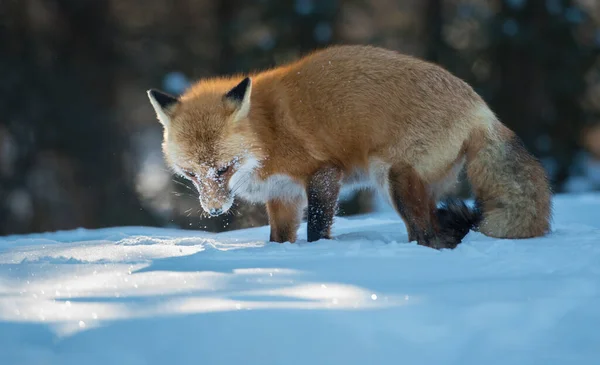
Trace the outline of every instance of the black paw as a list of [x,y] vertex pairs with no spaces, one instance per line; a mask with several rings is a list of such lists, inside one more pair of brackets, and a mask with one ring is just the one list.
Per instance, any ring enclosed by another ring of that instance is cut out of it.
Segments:
[[440,207],[436,212],[440,228],[438,236],[436,237],[437,245],[443,248],[455,248],[469,232],[472,229],[476,229],[482,218],[481,211],[477,208],[469,208],[462,200],[454,198],[450,198],[443,201]]

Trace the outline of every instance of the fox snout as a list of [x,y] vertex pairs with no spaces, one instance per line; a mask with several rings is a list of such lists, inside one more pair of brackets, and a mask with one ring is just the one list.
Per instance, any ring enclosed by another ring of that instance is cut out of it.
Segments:
[[209,215],[215,217],[213,216],[218,216],[222,214],[223,212],[222,208],[211,208],[208,212]]
[[[210,216],[215,217],[228,212],[231,207],[233,203],[234,198],[229,189],[211,189],[206,187],[202,189],[197,189],[199,193],[199,200],[202,207],[205,212]],[[196,187],[199,188],[198,184]]]
[[233,196],[227,196],[224,200],[208,199],[200,195],[200,203],[204,211],[210,216],[215,217],[227,213],[231,207],[233,203]]

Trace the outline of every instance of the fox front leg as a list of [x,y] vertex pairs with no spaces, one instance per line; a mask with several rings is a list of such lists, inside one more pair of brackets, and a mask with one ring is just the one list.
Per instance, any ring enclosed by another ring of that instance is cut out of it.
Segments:
[[336,210],[338,197],[340,191],[341,171],[334,167],[326,167],[315,172],[308,181],[306,189],[308,201],[307,218],[307,239],[309,243],[323,238],[327,239],[331,238],[331,228]]
[[281,243],[286,242],[295,243],[297,236],[297,230],[301,221],[302,206],[300,200],[285,200],[275,199],[267,202],[266,206],[269,220],[270,230],[270,241]]

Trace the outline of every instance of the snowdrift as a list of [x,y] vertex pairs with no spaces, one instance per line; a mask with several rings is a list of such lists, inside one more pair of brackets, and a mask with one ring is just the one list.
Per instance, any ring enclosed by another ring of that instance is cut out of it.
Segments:
[[549,237],[524,240],[497,240],[472,231],[457,249],[437,251],[408,243],[404,224],[391,209],[367,215],[337,219],[334,227],[335,239],[306,243],[306,224],[301,225],[299,244],[268,244],[268,226],[213,235],[205,232],[133,227],[0,237],[0,364],[313,364],[593,364],[600,356],[600,194],[559,196],[555,198],[553,232]]

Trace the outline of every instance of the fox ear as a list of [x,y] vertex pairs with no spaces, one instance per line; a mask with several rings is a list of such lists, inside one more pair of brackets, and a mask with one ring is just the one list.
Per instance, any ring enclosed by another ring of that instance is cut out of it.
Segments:
[[224,100],[226,104],[234,110],[233,120],[237,122],[241,119],[247,117],[250,109],[250,102],[252,86],[252,81],[250,77],[246,77],[237,85],[224,95]]
[[168,125],[170,120],[169,113],[169,109],[173,106],[179,102],[177,98],[173,96],[155,89],[149,89],[147,93],[151,103],[156,113],[158,119],[166,128]]

